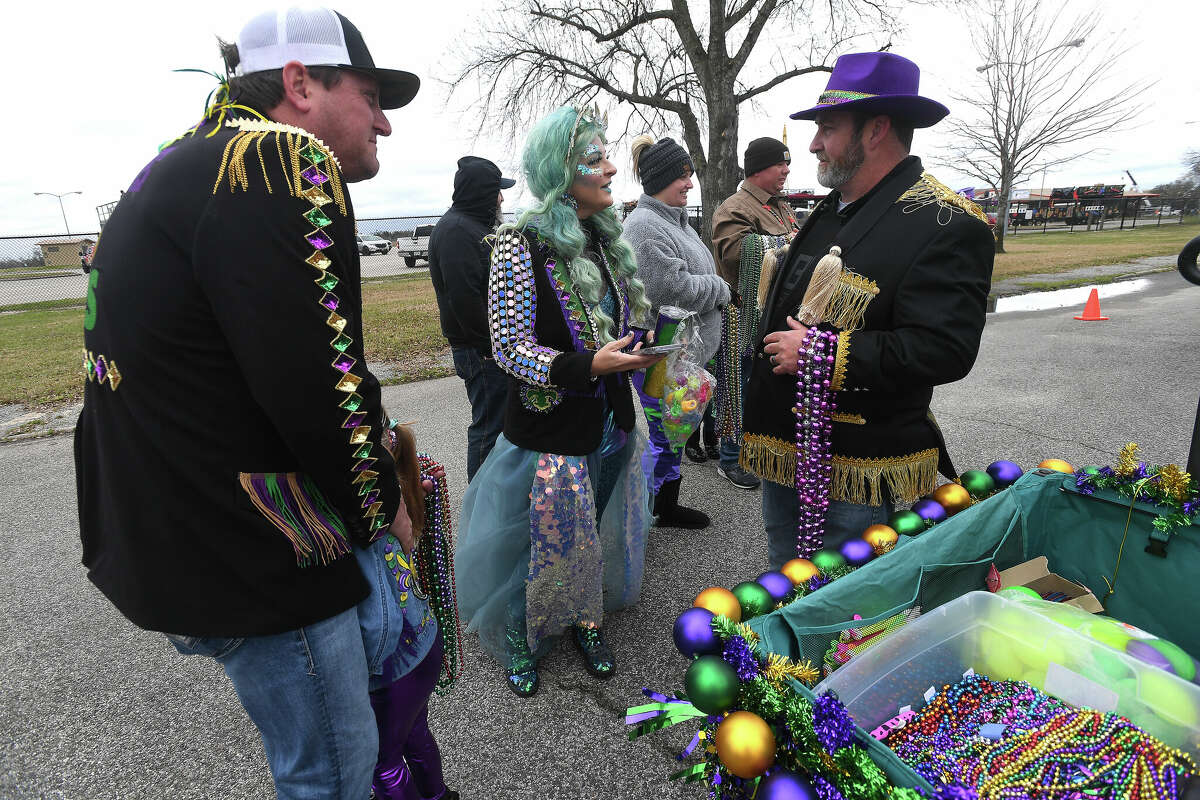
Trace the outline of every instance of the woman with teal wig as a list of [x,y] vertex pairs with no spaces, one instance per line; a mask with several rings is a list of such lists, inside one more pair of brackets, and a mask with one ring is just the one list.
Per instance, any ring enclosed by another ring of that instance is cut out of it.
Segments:
[[464,497],[456,557],[457,592],[460,614],[488,650],[505,666],[508,686],[520,696],[532,695],[538,688],[537,662],[559,635],[569,631],[589,672],[602,680],[612,676],[616,663],[602,636],[603,613],[631,605],[640,595],[646,533],[650,523],[647,486],[639,464],[645,439],[636,429],[630,372],[654,365],[660,357],[639,354],[649,306],[612,206],[611,180],[617,171],[607,157],[604,127],[595,112],[564,106],[538,122],[529,134],[523,156],[523,172],[537,202],[513,224],[499,227],[493,243],[488,302],[493,358],[510,376],[504,432],[470,484]]

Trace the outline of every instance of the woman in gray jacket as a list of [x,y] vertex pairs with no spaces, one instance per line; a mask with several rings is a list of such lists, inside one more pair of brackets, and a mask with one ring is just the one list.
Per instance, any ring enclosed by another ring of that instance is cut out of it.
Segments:
[[[662,306],[674,306],[699,314],[702,347],[701,360],[706,364],[721,346],[721,307],[731,302],[728,284],[717,273],[711,252],[688,222],[686,206],[695,166],[686,150],[668,137],[654,142],[651,136],[636,136],[632,144],[633,164],[644,190],[634,211],[625,219],[623,236],[633,248],[637,261],[637,274],[652,305],[652,318]],[[648,421],[650,440],[643,463],[655,497],[654,512],[660,526],[696,529],[707,527],[709,519],[705,513],[678,505],[682,448],[672,448],[662,429],[659,399],[642,394],[640,377],[634,378]]]

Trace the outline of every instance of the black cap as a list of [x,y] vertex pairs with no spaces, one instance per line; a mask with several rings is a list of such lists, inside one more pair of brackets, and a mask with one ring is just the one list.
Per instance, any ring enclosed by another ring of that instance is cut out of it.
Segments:
[[744,172],[747,177],[755,174],[780,162],[790,163],[790,153],[786,145],[782,141],[769,137],[763,137],[751,141],[747,147],[744,156]]
[[638,176],[647,195],[654,195],[666,188],[685,173],[685,168],[694,173],[694,165],[688,152],[669,137],[664,137],[643,150],[638,157]]
[[454,177],[454,198],[457,202],[461,195],[475,195],[481,192],[494,194],[501,190],[510,188],[516,184],[514,180],[502,177],[501,171],[496,164],[485,158],[470,156],[464,156],[457,161],[458,169]]

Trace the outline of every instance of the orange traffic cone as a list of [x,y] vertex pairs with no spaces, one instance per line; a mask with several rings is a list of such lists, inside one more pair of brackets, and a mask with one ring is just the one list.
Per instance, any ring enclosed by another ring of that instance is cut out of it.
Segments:
[[1092,288],[1084,310],[1082,315],[1076,315],[1073,319],[1087,321],[1101,321],[1110,319],[1106,316],[1101,316],[1099,303],[1098,292],[1097,288]]

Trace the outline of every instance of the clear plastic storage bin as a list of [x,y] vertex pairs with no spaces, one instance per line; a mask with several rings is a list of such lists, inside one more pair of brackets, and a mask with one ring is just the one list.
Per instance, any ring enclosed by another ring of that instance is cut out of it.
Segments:
[[1200,686],[1137,660],[1094,639],[1088,632],[1090,625],[1112,626],[1112,622],[1096,616],[1094,622],[1066,617],[1064,625],[1024,604],[986,592],[970,592],[919,617],[844,665],[817,686],[813,692],[835,691],[859,726],[870,732],[897,715],[905,705],[918,712],[926,703],[926,694],[958,681],[968,669],[994,679],[1022,680],[1073,705],[1121,714],[1168,745],[1200,759]]

